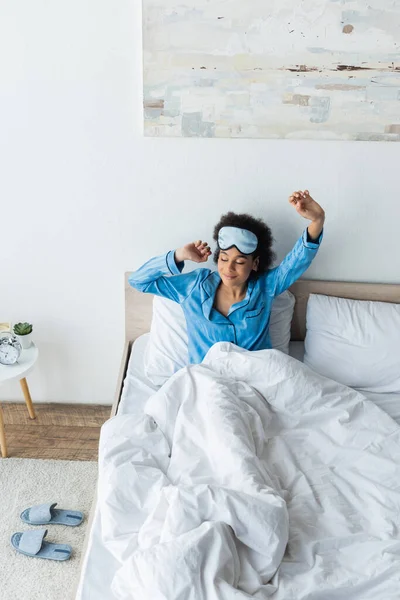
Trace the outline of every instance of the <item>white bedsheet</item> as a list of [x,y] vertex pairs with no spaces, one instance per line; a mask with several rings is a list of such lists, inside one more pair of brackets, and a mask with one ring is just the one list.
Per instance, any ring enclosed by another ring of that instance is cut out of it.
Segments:
[[[143,413],[119,415],[107,423],[102,430],[99,498],[103,540],[119,566],[114,576],[111,598],[211,600],[272,597],[276,600],[337,600],[398,600],[400,585],[400,465],[400,428],[388,415],[354,391],[317,375],[299,362],[276,351],[244,352],[228,344],[218,344],[209,352],[205,365],[192,366],[175,375],[146,405],[147,417]],[[285,540],[285,502],[290,522],[289,544],[283,561],[271,582],[267,583],[279,562]]]
[[[389,415],[400,425],[400,394],[388,393],[380,393],[366,392],[356,388],[356,390],[365,396],[369,400],[373,402]],[[290,355],[303,363],[304,357],[304,353],[305,351],[303,342],[291,342],[289,350]],[[400,592],[399,594],[399,600],[400,598]]]
[[[113,596],[110,590],[113,576],[118,567],[118,562],[104,545],[102,539],[101,517],[97,500],[96,507],[89,536],[88,545],[82,566],[76,600],[113,600]],[[118,415],[128,414],[141,412],[147,400],[157,389],[147,378],[144,373],[144,355],[150,334],[144,334],[135,341],[132,347],[118,410]]]
[[[138,408],[143,407],[150,395],[159,389],[144,375],[144,355],[150,334],[144,334],[137,339],[133,346],[118,412],[120,414],[127,414],[136,411]],[[387,413],[400,425],[400,394],[385,394],[366,392],[361,390],[357,390]],[[304,342],[290,342],[289,352],[290,356],[302,362],[304,358]]]
[[[96,510],[89,538],[89,545],[81,575],[81,579],[77,599],[82,600],[112,600],[113,596],[110,590],[113,575],[118,567],[118,563],[110,552],[102,543],[100,513]],[[120,403],[118,414],[122,415],[135,413],[142,410],[147,400],[156,390],[155,386],[144,376],[143,363],[143,358],[148,340],[149,334],[146,334],[137,339],[133,346]],[[368,398],[385,411],[400,424],[400,396],[392,394],[370,394]],[[304,344],[300,342],[290,342],[290,355],[302,361],[304,354]],[[323,600],[327,600],[324,596]]]
[[144,372],[144,356],[150,336],[149,332],[141,336],[134,342],[129,360],[127,372],[125,378],[118,411],[118,415],[133,413],[142,409],[150,396],[159,389],[146,376]]

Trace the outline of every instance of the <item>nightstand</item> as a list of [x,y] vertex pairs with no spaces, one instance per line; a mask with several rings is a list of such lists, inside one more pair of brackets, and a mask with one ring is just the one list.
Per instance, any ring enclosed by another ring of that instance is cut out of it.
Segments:
[[[3,383],[14,380],[19,380],[25,400],[30,418],[35,419],[36,417],[26,378],[27,374],[33,369],[38,357],[38,348],[32,343],[31,347],[23,350],[17,362],[12,365],[0,365],[0,385]],[[1,405],[0,406],[0,447],[3,458],[7,457],[7,450],[5,433],[3,415]]]

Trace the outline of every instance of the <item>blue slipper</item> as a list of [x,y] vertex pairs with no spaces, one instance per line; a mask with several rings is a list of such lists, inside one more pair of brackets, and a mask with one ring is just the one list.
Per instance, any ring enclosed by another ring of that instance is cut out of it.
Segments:
[[57,503],[52,504],[48,503],[48,504],[37,505],[26,509],[21,513],[20,517],[25,523],[33,525],[42,525],[55,524],[73,526],[77,526],[81,524],[83,519],[83,513],[79,511],[54,509]]
[[24,555],[28,556],[61,561],[69,559],[71,555],[72,549],[70,545],[48,543],[48,542],[43,541],[48,532],[45,528],[40,530],[34,530],[14,533],[11,538],[11,543],[16,550]]

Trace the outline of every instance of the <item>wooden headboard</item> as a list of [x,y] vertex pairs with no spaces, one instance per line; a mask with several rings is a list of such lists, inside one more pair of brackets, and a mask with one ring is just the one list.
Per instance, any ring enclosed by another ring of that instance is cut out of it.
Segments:
[[[361,300],[370,300],[386,302],[400,303],[400,285],[389,284],[353,283],[325,281],[299,280],[290,289],[296,298],[296,302],[292,326],[291,341],[303,341],[306,333],[306,311],[308,298],[311,293]],[[125,336],[127,341],[132,341],[150,329],[153,295],[149,294],[144,294],[133,289],[128,283],[129,271],[125,276]]]

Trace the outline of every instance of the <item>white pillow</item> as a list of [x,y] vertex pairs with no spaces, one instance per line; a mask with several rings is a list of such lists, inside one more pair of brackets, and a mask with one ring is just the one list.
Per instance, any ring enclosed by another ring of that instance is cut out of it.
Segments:
[[[189,364],[186,320],[181,306],[177,303],[162,297],[155,296],[153,303],[153,313],[149,340],[144,358],[145,374],[155,385],[161,385],[178,370]],[[289,347],[291,323],[294,309],[295,299],[290,292],[286,291],[275,299],[272,306],[270,321],[270,334],[272,347],[288,354]]]
[[153,310],[149,341],[148,342],[144,358],[144,370],[146,375],[154,385],[161,385],[178,370],[189,364],[188,347],[188,338],[186,324],[186,320],[180,304],[165,298],[154,296],[153,305]]
[[311,294],[307,306],[307,327],[304,362],[315,371],[340,383],[366,391],[385,393],[400,393],[400,304],[395,304],[371,301],[361,301]]

